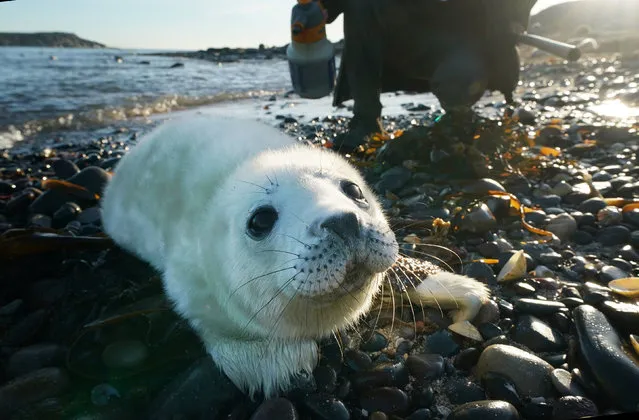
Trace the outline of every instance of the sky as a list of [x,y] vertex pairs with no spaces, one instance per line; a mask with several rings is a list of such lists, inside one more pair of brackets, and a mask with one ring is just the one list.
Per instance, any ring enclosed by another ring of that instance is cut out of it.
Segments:
[[[0,3],[0,32],[41,32],[48,31],[71,32],[83,38],[99,42],[111,47],[181,50],[194,50],[212,47],[256,47],[261,43],[271,47],[287,44],[290,39],[289,29],[291,9],[296,0],[76,0],[14,0]],[[328,38],[336,42],[343,37],[341,17],[327,27]],[[547,7],[566,0],[538,0],[533,13]]]

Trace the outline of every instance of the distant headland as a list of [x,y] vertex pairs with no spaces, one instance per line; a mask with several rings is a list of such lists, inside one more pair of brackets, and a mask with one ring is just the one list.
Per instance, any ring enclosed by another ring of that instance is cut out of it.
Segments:
[[106,46],[97,42],[83,39],[72,33],[56,32],[22,33],[14,33],[0,32],[0,46],[15,46],[52,47],[77,48],[105,48]]

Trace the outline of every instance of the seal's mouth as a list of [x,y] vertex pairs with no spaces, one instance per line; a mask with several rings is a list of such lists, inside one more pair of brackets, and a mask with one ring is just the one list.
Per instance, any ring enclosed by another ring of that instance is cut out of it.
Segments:
[[354,261],[350,261],[345,264],[345,275],[340,279],[334,279],[336,286],[331,291],[314,296],[314,300],[323,303],[331,303],[338,299],[350,296],[352,298],[361,302],[361,293],[374,279],[376,273],[367,268],[365,263]]

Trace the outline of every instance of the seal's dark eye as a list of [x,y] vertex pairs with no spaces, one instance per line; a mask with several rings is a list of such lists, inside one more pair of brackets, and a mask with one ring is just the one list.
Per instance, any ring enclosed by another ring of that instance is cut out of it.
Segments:
[[351,181],[342,181],[341,184],[342,191],[350,198],[356,201],[362,202],[366,202],[365,198],[359,186]]
[[272,206],[265,206],[257,209],[250,218],[248,222],[247,229],[250,236],[257,240],[260,240],[266,237],[272,230],[278,218],[278,213]]

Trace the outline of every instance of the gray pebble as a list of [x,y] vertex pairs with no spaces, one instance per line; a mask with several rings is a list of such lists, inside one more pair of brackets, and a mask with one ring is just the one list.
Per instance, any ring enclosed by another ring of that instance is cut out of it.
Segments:
[[553,394],[554,390],[550,377],[553,367],[542,359],[532,354],[513,346],[501,344],[495,344],[485,348],[481,355],[477,365],[477,376],[481,378],[488,373],[495,373],[503,376],[512,381],[519,391],[522,397],[549,396]]
[[557,390],[561,395],[586,396],[581,386],[577,383],[574,380],[571,373],[566,370],[562,369],[556,369],[551,372],[551,377],[553,384]]

